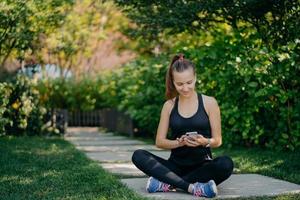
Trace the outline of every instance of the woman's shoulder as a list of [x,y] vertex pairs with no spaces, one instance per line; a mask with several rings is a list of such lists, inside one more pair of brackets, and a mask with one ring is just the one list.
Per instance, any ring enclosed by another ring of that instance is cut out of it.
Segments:
[[212,107],[218,106],[217,99],[216,101],[215,97],[206,95],[205,94],[201,94],[203,99],[203,104],[204,102],[205,106],[209,108]]
[[174,106],[176,97],[174,97],[174,98],[166,100],[164,104],[164,108],[165,107],[169,108]]
[[174,106],[175,102],[175,99],[177,98],[171,98],[173,99],[166,100],[163,106],[163,110],[168,111],[166,112],[170,113]]

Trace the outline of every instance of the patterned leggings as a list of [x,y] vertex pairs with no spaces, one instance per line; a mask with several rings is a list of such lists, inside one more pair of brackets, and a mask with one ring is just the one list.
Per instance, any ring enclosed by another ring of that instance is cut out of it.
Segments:
[[200,182],[204,183],[210,180],[214,180],[217,185],[224,181],[232,174],[233,168],[233,162],[231,158],[227,156],[221,156],[214,159],[206,162],[200,165],[193,166],[189,167],[184,166],[180,166],[169,160],[166,160],[155,155],[145,150],[139,149],[134,152],[132,156],[132,161],[135,165],[135,166],[146,174],[155,178],[176,188],[179,188],[185,191],[188,191],[188,188],[191,183]]

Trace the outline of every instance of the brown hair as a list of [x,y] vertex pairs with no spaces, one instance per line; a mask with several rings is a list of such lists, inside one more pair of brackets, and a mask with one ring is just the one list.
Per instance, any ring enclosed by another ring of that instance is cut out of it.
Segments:
[[169,67],[167,71],[166,78],[166,87],[165,96],[167,100],[171,99],[177,96],[178,94],[176,90],[175,86],[173,82],[173,73],[174,69],[176,72],[183,72],[184,70],[192,68],[194,73],[196,73],[195,67],[193,63],[190,61],[184,58],[184,54],[180,54],[174,56]]

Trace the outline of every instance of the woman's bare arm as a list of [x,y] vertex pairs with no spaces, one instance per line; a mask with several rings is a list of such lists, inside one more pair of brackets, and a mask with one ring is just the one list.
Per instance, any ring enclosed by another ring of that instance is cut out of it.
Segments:
[[167,139],[167,134],[169,126],[169,121],[170,113],[174,105],[174,102],[171,100],[169,100],[165,102],[162,109],[160,117],[160,121],[158,127],[156,138],[156,146],[163,149],[173,149],[182,146],[182,144],[180,144],[178,140],[171,140]]
[[210,147],[215,148],[221,146],[222,142],[221,124],[221,120],[220,111],[218,104],[215,98],[213,97],[208,97],[206,102],[208,110],[209,119],[211,128],[211,132],[212,136],[210,142]]

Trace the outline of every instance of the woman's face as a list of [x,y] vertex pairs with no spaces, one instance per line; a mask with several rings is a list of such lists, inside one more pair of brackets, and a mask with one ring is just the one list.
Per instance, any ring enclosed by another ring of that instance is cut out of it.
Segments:
[[192,95],[195,89],[196,77],[192,68],[190,68],[183,71],[184,72],[179,72],[173,71],[173,78],[174,78],[173,82],[176,89],[179,94],[185,97],[188,97]]

